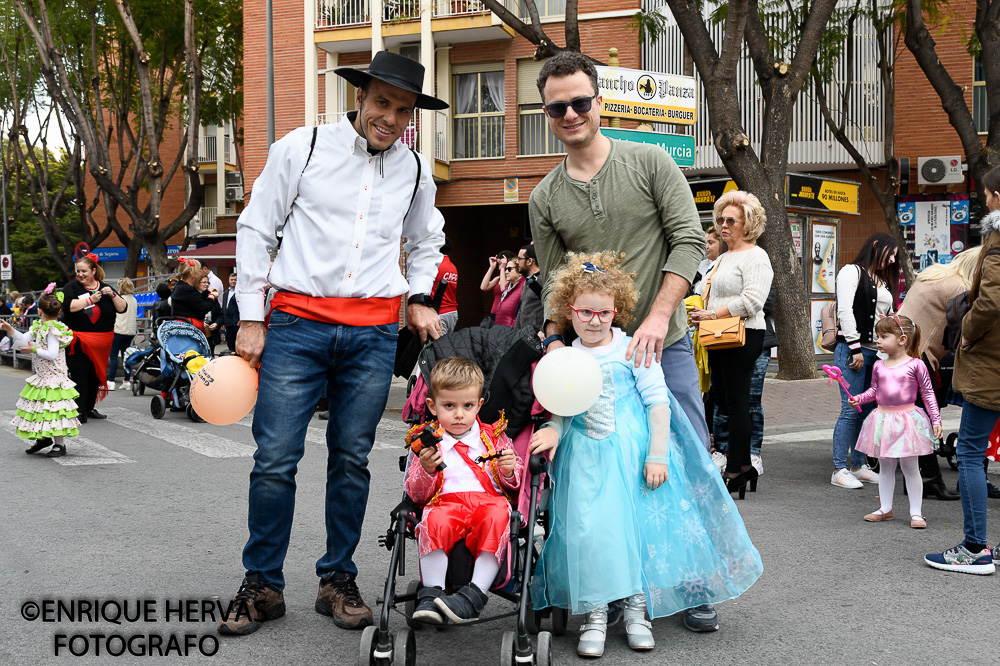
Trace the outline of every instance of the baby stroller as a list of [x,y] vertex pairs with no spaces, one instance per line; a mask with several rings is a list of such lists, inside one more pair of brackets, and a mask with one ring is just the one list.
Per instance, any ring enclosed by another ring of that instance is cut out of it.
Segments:
[[[479,364],[486,378],[484,393],[486,400],[479,414],[485,423],[499,417],[501,408],[508,409],[508,431],[519,454],[527,460],[517,508],[511,511],[509,548],[490,593],[515,605],[513,610],[470,622],[465,626],[517,616],[516,631],[504,631],[501,642],[501,664],[513,666],[520,664],[551,665],[551,633],[538,631],[542,615],[531,608],[529,585],[539,550],[537,541],[545,534],[544,502],[539,502],[543,476],[547,469],[547,461],[539,455],[525,456],[533,428],[533,416],[538,416],[542,410],[530,395],[531,365],[541,357],[542,351],[538,338],[531,329],[495,328],[469,328],[444,336],[423,349],[418,360],[419,374],[413,382],[403,414],[404,420],[412,425],[425,421],[424,407],[430,371],[437,360],[450,356],[463,356]],[[384,595],[377,601],[382,607],[376,624],[365,629],[362,635],[358,666],[386,664],[411,666],[416,663],[415,631],[424,625],[413,617],[421,584],[419,580],[411,580],[403,594],[396,593],[396,578],[405,575],[406,540],[415,540],[415,529],[421,518],[422,509],[404,494],[402,501],[392,510],[390,528],[378,542],[391,553]],[[471,581],[474,557],[461,540],[450,553],[446,585],[450,593]],[[558,635],[565,633],[567,612],[558,608],[553,614],[553,631]],[[389,626],[390,610],[402,614],[407,626],[392,632]],[[400,470],[406,473],[410,464],[418,464],[411,453],[400,457]],[[529,633],[539,633],[533,647]]]
[[196,413],[190,403],[189,392],[192,378],[197,372],[195,365],[213,357],[211,349],[204,334],[188,321],[180,319],[164,319],[157,327],[156,341],[153,346],[130,356],[127,363],[134,362],[136,369],[135,376],[139,384],[138,389],[133,382],[133,393],[142,394],[146,386],[160,392],[151,399],[150,410],[154,419],[162,419],[168,408],[172,411],[186,411],[188,417],[195,422],[203,421]]

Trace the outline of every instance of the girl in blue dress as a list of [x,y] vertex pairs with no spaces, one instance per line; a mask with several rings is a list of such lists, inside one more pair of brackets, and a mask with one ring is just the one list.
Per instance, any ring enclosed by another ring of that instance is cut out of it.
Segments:
[[623,332],[638,297],[631,275],[619,268],[623,255],[609,252],[591,254],[569,253],[567,262],[556,272],[549,300],[551,318],[564,320],[578,335],[573,345],[595,356],[604,375],[599,399],[588,411],[573,417],[554,417],[532,436],[531,452],[549,451],[552,458],[551,530],[536,567],[531,590],[535,608],[557,606],[585,616],[577,651],[581,656],[598,657],[603,654],[610,601],[625,600],[624,623],[629,646],[638,651],[655,647],[649,618],[667,616],[692,607],[733,599],[748,589],[762,573],[762,564],[723,480],[679,404],[667,389],[659,362],[638,367],[624,358],[631,338]]

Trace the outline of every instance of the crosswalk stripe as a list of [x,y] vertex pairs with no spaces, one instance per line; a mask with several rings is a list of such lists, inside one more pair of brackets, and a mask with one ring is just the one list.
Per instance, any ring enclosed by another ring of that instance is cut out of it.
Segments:
[[[401,421],[395,421],[389,418],[383,418],[380,422],[376,432],[376,438],[372,450],[397,450],[402,452],[405,435],[409,427]],[[326,427],[309,425],[304,440],[309,443],[326,446]],[[252,428],[253,420],[253,412],[234,424]]]
[[[65,439],[67,451],[66,456],[51,459],[61,465],[68,466],[134,463],[137,462],[122,454],[107,448],[85,437],[79,435]],[[12,410],[0,412],[0,428],[12,435],[18,443],[27,444],[27,440],[17,437],[15,428],[11,422],[16,412]],[[39,457],[43,454],[35,454]]]
[[[244,444],[191,427],[165,420],[153,420],[152,416],[143,414],[129,409],[117,407],[102,408],[108,417],[108,422],[120,426],[192,451],[207,457],[218,458],[251,457],[257,448]],[[204,428],[212,428],[207,423]]]

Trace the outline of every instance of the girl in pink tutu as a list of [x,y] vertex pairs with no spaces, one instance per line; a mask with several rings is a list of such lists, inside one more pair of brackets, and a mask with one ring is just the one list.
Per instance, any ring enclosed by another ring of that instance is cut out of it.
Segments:
[[[919,529],[926,528],[927,523],[921,512],[923,489],[918,460],[919,455],[934,453],[933,441],[941,437],[942,429],[940,414],[926,366],[916,356],[920,343],[920,328],[905,316],[891,315],[880,320],[875,327],[878,351],[887,355],[887,359],[876,361],[873,370],[871,388],[859,395],[851,397],[849,401],[852,407],[874,401],[879,407],[870,414],[863,424],[856,447],[857,451],[879,459],[879,489],[882,507],[863,518],[868,522],[891,521],[894,516],[892,508],[897,462],[906,481],[910,507],[910,527]],[[918,393],[922,397],[927,413],[915,406]]]

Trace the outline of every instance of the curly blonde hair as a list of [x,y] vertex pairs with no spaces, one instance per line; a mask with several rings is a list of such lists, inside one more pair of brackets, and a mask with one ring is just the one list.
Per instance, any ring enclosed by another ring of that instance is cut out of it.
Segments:
[[725,208],[732,206],[742,211],[745,239],[750,242],[755,242],[764,233],[766,226],[766,214],[762,205],[758,198],[752,194],[739,190],[733,190],[723,194],[715,203],[713,213],[715,227],[721,240],[721,227],[718,222]]
[[[613,297],[617,314],[612,323],[623,328],[633,319],[631,312],[637,302],[639,294],[633,280],[635,274],[623,272],[621,266],[625,253],[608,252],[586,253],[567,252],[565,263],[557,269],[553,275],[553,286],[547,301],[553,322],[566,330],[571,324],[571,312],[568,307],[579,294],[589,292],[608,293]],[[587,271],[584,266],[588,263],[601,270]]]

